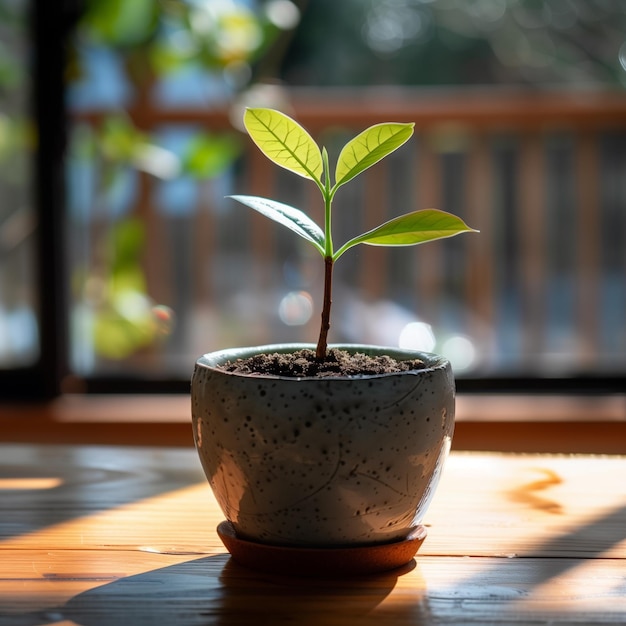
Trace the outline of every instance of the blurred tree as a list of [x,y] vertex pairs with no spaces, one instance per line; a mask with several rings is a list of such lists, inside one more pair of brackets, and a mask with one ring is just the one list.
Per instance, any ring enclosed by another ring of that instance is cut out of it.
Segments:
[[[162,318],[172,314],[154,300],[143,266],[143,248],[150,245],[145,217],[140,210],[125,212],[116,207],[115,197],[123,187],[128,189],[131,171],[167,180],[181,176],[204,181],[225,171],[239,155],[239,143],[236,131],[213,132],[198,125],[192,140],[185,143],[180,154],[163,144],[159,129],[147,128],[138,111],[161,107],[164,83],[183,74],[183,89],[170,86],[165,91],[193,108],[192,93],[199,83],[207,86],[201,106],[207,106],[212,93],[227,102],[249,86],[252,79],[252,64],[269,51],[283,33],[296,26],[300,11],[288,0],[270,0],[258,4],[237,0],[86,0],[72,40],[67,70],[70,110],[89,109],[104,112],[105,118],[96,125],[75,124],[71,144],[71,167],[82,161],[92,173],[95,188],[90,206],[79,210],[94,243],[73,268],[76,327],[81,329],[77,345],[92,346],[96,355],[113,360],[124,359],[151,346],[166,335]],[[107,66],[112,75],[96,74]]]
[[296,85],[360,85],[383,84],[418,85],[516,84],[531,85],[626,86],[626,3],[622,0],[427,0],[317,0],[308,3],[281,70],[284,81]]

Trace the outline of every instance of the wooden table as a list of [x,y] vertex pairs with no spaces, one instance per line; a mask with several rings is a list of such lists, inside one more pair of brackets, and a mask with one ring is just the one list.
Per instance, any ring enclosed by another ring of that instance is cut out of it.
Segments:
[[0,626],[108,626],[244,624],[344,625],[495,624],[626,624],[626,457],[522,455],[453,452],[426,520],[430,532],[413,563],[401,570],[375,576],[336,580],[287,577],[254,572],[232,561],[214,531],[222,518],[192,449],[24,445],[0,446]]

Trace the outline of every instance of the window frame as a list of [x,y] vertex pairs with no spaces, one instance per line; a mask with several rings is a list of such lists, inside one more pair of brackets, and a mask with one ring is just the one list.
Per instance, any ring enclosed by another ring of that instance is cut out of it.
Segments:
[[64,247],[63,217],[64,213],[64,183],[65,113],[63,80],[66,63],[64,51],[64,42],[74,11],[68,2],[60,4],[32,1],[28,5],[29,34],[31,41],[31,107],[30,114],[37,143],[32,158],[32,198],[37,225],[34,234],[36,316],[39,335],[39,354],[33,365],[0,371],[1,396],[10,399],[47,399],[60,395],[62,382],[67,370],[67,307],[63,253]]
[[[151,394],[155,393],[186,394],[189,390],[189,380],[170,380],[139,378],[128,376],[105,376],[78,378],[70,375],[68,361],[68,329],[69,303],[65,253],[65,183],[64,157],[66,146],[67,115],[64,94],[64,76],[66,64],[65,41],[80,10],[80,2],[67,1],[61,4],[34,1],[30,3],[31,33],[33,44],[32,99],[33,107],[31,113],[38,143],[33,159],[33,198],[37,220],[35,236],[37,313],[39,332],[39,357],[32,366],[0,371],[0,396],[5,399],[50,399],[69,391],[91,394]],[[626,389],[626,374],[602,375],[590,373],[586,376],[568,377],[535,377],[528,375],[483,378],[477,377],[461,377],[456,380],[459,393],[477,394],[492,393],[516,393],[620,394]]]

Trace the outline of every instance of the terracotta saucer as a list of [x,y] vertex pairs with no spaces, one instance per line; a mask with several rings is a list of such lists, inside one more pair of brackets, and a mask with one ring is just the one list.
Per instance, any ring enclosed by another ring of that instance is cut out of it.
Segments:
[[380,573],[401,567],[411,561],[426,537],[427,533],[426,528],[421,525],[417,526],[406,540],[370,546],[328,548],[303,548],[287,546],[279,546],[257,543],[237,537],[235,530],[230,522],[224,521],[217,526],[217,533],[234,560],[242,565],[265,572],[309,577],[328,576],[335,577]]

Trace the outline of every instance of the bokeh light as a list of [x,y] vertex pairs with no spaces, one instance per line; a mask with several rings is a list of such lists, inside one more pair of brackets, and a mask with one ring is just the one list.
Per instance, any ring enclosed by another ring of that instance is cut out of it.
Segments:
[[311,318],[313,311],[313,301],[311,296],[308,292],[302,291],[292,291],[285,295],[280,302],[278,313],[281,321],[290,326],[298,326],[306,324]]
[[170,307],[161,304],[152,307],[152,316],[155,327],[156,336],[165,337],[171,334],[175,325],[175,313]]
[[475,364],[477,355],[475,346],[469,338],[460,335],[456,335],[447,339],[443,344],[441,350],[442,355],[446,357],[451,363],[453,368],[456,372],[460,372],[468,370]]
[[623,70],[626,71],[626,40],[621,46],[618,53],[619,59],[620,64]]
[[436,339],[430,325],[423,322],[411,322],[404,327],[400,334],[398,343],[400,348],[418,350],[429,352],[434,350],[436,343]]

